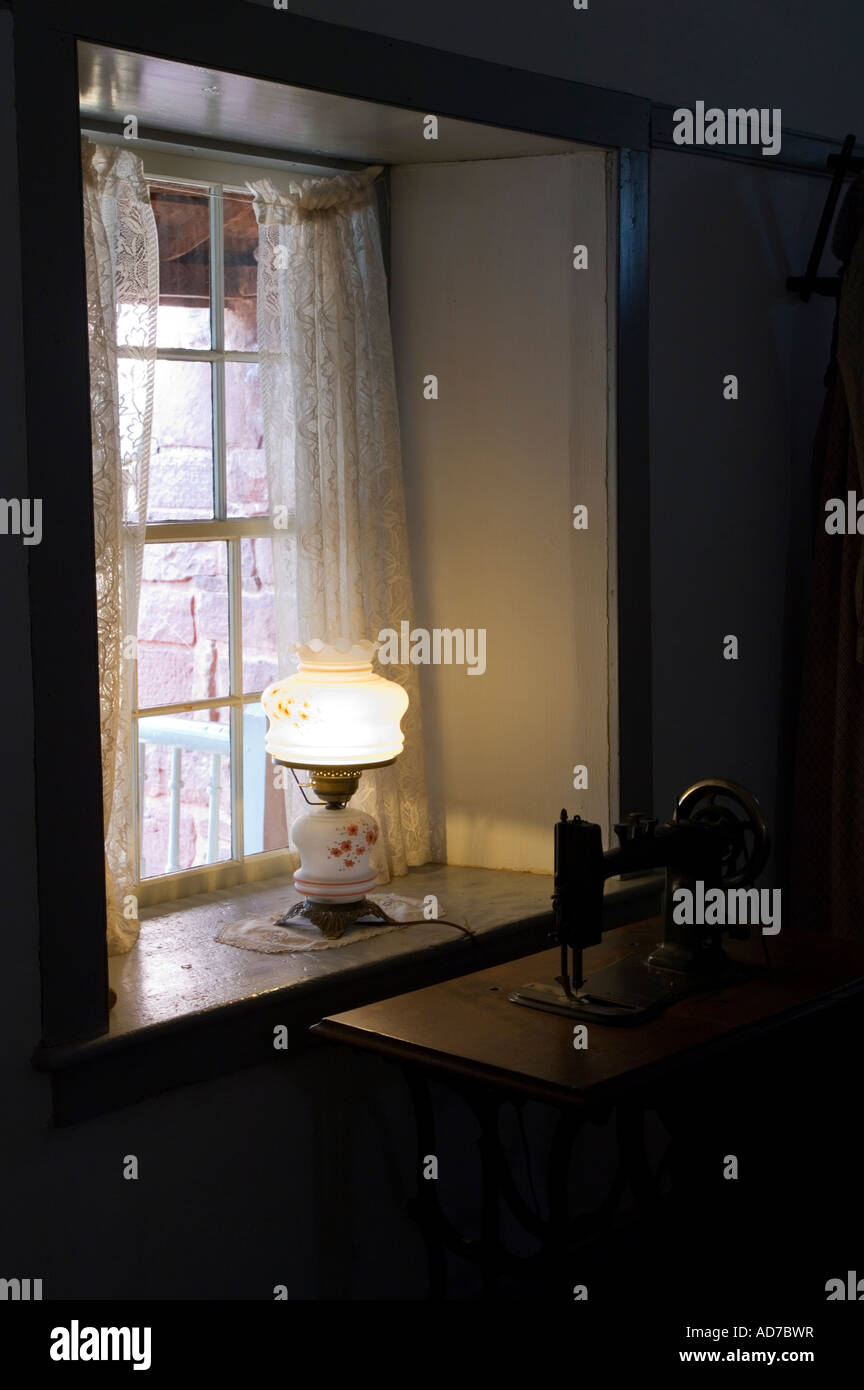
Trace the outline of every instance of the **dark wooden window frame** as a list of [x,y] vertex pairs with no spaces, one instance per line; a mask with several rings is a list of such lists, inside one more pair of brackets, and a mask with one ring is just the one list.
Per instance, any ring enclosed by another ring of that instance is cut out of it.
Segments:
[[43,543],[29,552],[32,660],[35,704],[43,1049],[97,1038],[108,1030],[102,814],[86,303],[81,197],[77,52],[78,39],[286,84],[602,146],[620,151],[617,358],[618,640],[621,806],[651,805],[651,636],[648,467],[648,158],[651,106],[648,100],[325,24],[236,0],[151,0],[139,5],[107,0],[13,0],[21,221],[29,495],[43,499]]

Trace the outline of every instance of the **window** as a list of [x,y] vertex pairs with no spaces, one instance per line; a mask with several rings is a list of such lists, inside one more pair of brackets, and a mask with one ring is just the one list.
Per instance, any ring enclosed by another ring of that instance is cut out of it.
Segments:
[[[197,180],[192,160],[187,178],[147,176],[159,240],[160,266],[156,372],[147,520],[133,679],[133,746],[137,746],[136,789],[138,876],[142,904],[210,889],[288,868],[285,795],[274,787],[264,749],[266,719],[259,701],[262,690],[276,675],[276,631],[267,483],[262,434],[256,327],[256,259],[258,231],[251,195],[227,183]],[[123,390],[123,347],[119,373]]]
[[[274,80],[273,53],[264,13],[251,7],[241,54],[225,25],[208,32],[210,69],[201,68],[192,28],[171,40],[174,62],[148,53],[146,12],[130,6],[119,10],[112,42],[85,41],[57,15],[59,42],[46,44],[38,26],[20,26],[20,72],[33,78],[20,84],[19,123],[25,365],[34,382],[51,381],[49,411],[43,390],[28,390],[26,404],[29,486],[58,523],[28,557],[39,815],[39,891],[44,1043],[48,1046],[99,1036],[107,1025],[105,920],[91,907],[102,894],[106,869],[100,813],[104,788],[95,652],[99,599],[94,584],[92,484],[93,442],[86,407],[90,389],[88,344],[81,330],[87,307],[75,122],[69,95],[79,81],[81,122],[88,135],[119,142],[128,113],[136,113],[143,134],[159,126],[215,163],[214,131],[236,161],[221,173],[172,167],[146,165],[148,175],[203,190],[221,183],[223,200],[250,175],[240,158],[254,147],[269,170],[284,169],[289,150],[315,160],[328,149],[331,164],[379,158],[388,165],[455,156],[418,145],[424,107],[406,110],[404,74],[411,47],[369,37],[372,107],[345,95],[344,61],[330,39],[287,15],[298,87]],[[622,299],[619,323],[609,294],[612,327],[618,326],[613,424],[617,424],[620,534],[630,539],[620,559],[620,661],[624,724],[625,804],[638,804],[650,777],[650,710],[640,681],[650,624],[646,622],[645,413],[648,129],[651,103],[622,94],[580,95],[572,120],[563,120],[556,83],[514,70],[503,88],[489,64],[437,54],[433,86],[482,94],[470,105],[470,120],[452,121],[457,157],[491,161],[531,152],[540,136],[525,132],[525,110],[537,112],[530,129],[621,150],[620,173],[610,170],[609,189],[616,208],[609,245],[620,255]],[[81,682],[70,681],[69,719],[56,717],[56,676],[78,671]],[[279,851],[249,856],[192,872],[204,876],[256,865]],[[445,551],[425,548],[435,583],[447,578],[452,542]],[[144,884],[166,894],[185,875],[149,876]],[[521,536],[515,554],[535,566],[537,546]],[[445,745],[450,728],[427,718],[427,736]],[[522,380],[517,397],[542,396],[543,381]],[[483,614],[452,618],[446,611],[425,621],[484,623]],[[459,320],[451,303],[434,305],[443,327]],[[423,575],[418,597],[425,605],[436,595]],[[480,534],[494,536],[494,518],[484,517]],[[446,774],[432,761],[436,786],[446,786]],[[400,228],[394,265],[405,266]],[[75,931],[69,931],[69,902],[75,903]],[[446,458],[450,439],[444,430],[440,450]],[[502,598],[520,597],[514,581]],[[225,86],[225,110],[213,95]],[[487,220],[480,247],[490,246]],[[504,504],[500,486],[489,499]],[[537,455],[536,436],[524,457]],[[91,1051],[85,1065],[102,1066]],[[506,349],[513,334],[495,339]],[[176,1084],[173,1054],[167,1065]]]

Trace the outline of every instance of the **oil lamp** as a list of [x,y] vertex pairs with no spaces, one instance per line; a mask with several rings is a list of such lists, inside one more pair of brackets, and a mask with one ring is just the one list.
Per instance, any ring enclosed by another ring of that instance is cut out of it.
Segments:
[[378,881],[369,861],[380,830],[372,816],[347,804],[357,789],[362,770],[392,765],[405,744],[400,722],[409,704],[403,687],[378,675],[371,668],[378,644],[367,640],[355,641],[343,638],[329,644],[317,639],[295,647],[298,671],[269,685],[260,699],[269,721],[265,749],[280,765],[309,771],[312,788],[321,799],[293,823],[290,834],[302,861],[294,874],[294,884],[303,899],[278,920],[283,925],[295,916],[303,916],[330,938],[337,938],[360,917],[371,916],[390,921],[384,911],[365,897]]

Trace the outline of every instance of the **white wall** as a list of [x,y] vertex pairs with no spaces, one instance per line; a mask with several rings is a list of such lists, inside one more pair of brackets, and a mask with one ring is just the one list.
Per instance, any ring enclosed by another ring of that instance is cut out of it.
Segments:
[[[427,628],[486,628],[486,674],[469,676],[464,666],[420,668],[431,809],[444,827],[446,862],[547,872],[552,867],[553,825],[563,805],[609,828],[607,516],[606,156],[594,151],[535,158],[399,167],[392,171],[392,309],[415,596],[415,624]],[[574,531],[571,512],[577,502],[589,506],[589,530]],[[588,765],[588,791],[574,791],[572,769],[576,763]],[[588,270],[574,270],[572,248],[577,242],[588,246]],[[423,379],[437,375],[439,399],[424,400]]]

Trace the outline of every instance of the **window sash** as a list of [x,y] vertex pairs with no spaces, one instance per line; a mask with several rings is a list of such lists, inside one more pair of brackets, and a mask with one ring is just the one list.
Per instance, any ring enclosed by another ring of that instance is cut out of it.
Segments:
[[[157,348],[157,361],[203,361],[211,364],[212,424],[213,519],[146,524],[144,544],[176,541],[221,540],[228,544],[229,692],[226,696],[140,708],[137,702],[137,663],[134,668],[132,709],[134,824],[138,894],[141,905],[181,897],[287,871],[292,864],[289,848],[246,855],[244,849],[243,710],[260,700],[261,693],[243,690],[242,583],[242,539],[272,535],[270,516],[227,517],[227,460],[225,414],[225,363],[259,362],[260,352],[224,349],[224,193],[238,188],[191,178],[182,181],[208,191],[210,254],[210,347],[203,349]],[[140,718],[192,712],[212,708],[227,709],[230,741],[231,858],[141,880],[141,768],[139,762],[138,724]],[[117,349],[120,357],[134,356],[134,350],[124,344]],[[168,182],[164,175],[150,174],[148,183]]]

